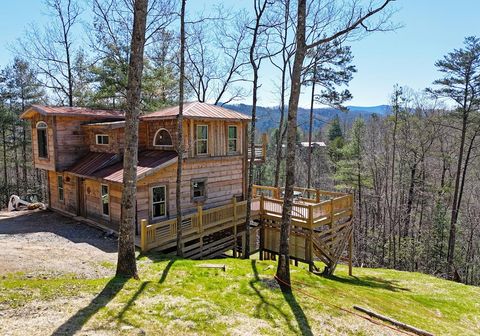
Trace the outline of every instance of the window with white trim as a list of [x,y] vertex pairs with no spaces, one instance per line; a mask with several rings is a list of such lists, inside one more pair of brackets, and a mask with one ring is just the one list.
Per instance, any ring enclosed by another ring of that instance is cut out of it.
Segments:
[[96,134],[96,144],[101,145],[108,145],[109,143],[109,136],[105,134]]
[[36,124],[37,140],[38,150],[38,154],[39,158],[48,158],[48,128],[46,123],[42,121],[41,121]]
[[107,185],[102,184],[101,187],[101,195],[102,215],[108,217],[110,212],[109,209],[109,204],[110,200],[109,195],[109,186]]
[[166,208],[167,203],[166,198],[166,186],[162,185],[163,186],[156,186],[151,188],[151,209],[152,219],[157,219],[161,218],[166,217],[167,213]]
[[196,128],[196,148],[197,154],[208,154],[208,125],[197,125]]
[[237,126],[231,125],[229,126],[228,127],[228,150],[227,148],[228,153],[236,153],[237,151],[238,135],[237,130]]
[[61,175],[57,175],[57,179],[58,197],[59,201],[64,201],[64,191],[63,176]]

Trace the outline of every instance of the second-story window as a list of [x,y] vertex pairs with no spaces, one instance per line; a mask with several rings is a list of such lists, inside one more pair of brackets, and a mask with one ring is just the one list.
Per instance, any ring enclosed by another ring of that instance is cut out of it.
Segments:
[[109,136],[105,134],[96,134],[96,144],[101,145],[108,145],[109,143]]
[[236,153],[237,151],[237,145],[238,139],[237,130],[237,126],[228,126],[228,153]]
[[48,158],[48,131],[47,124],[42,121],[37,123],[36,128],[37,135],[38,151],[38,156],[41,158]]
[[196,150],[197,154],[208,154],[208,126],[206,125],[197,125],[196,144]]
[[172,139],[168,130],[165,129],[161,129],[157,131],[154,137],[154,140],[153,145],[156,146],[167,146],[172,147],[173,145]]

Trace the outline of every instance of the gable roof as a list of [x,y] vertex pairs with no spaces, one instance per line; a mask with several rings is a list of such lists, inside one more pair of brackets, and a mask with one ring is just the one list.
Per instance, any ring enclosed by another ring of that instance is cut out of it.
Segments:
[[[116,183],[123,183],[123,162],[122,158],[119,154],[111,153],[98,153],[90,152],[67,171],[84,177],[103,180]],[[143,151],[138,154],[137,173],[137,181],[151,174],[176,162],[178,154],[174,151],[156,151]]]
[[[189,119],[212,119],[235,120],[251,120],[251,117],[241,113],[222,107],[205,103],[197,102],[184,103],[183,117]],[[158,111],[150,113],[141,117],[142,120],[147,120],[170,119],[176,118],[179,112],[179,106],[175,106],[162,109]]]
[[92,109],[84,107],[56,107],[40,105],[33,105],[21,114],[20,118],[27,119],[32,117],[36,113],[46,116],[63,116],[82,117],[82,116],[95,118],[116,119],[124,119],[124,112],[117,110]]

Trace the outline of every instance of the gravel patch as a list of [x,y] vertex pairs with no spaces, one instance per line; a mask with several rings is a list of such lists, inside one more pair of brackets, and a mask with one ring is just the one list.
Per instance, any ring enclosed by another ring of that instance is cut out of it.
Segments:
[[82,278],[99,278],[113,275],[117,256],[117,239],[106,235],[103,231],[50,211],[33,210],[35,211],[20,211],[12,212],[0,211],[0,277],[10,273],[21,272],[27,277],[57,277],[63,275],[72,275]]

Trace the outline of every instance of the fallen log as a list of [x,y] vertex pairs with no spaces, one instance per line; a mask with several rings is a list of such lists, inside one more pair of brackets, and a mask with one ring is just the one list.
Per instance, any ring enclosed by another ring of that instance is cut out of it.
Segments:
[[425,336],[435,336],[431,333],[426,331],[412,326],[404,323],[383,315],[377,313],[365,308],[358,306],[353,305],[355,306],[352,307],[357,310],[367,314],[368,315],[390,323],[405,330],[412,332],[418,335]]
[[226,269],[226,265],[224,264],[201,264],[196,267],[203,268],[213,268],[222,269],[225,273]]

